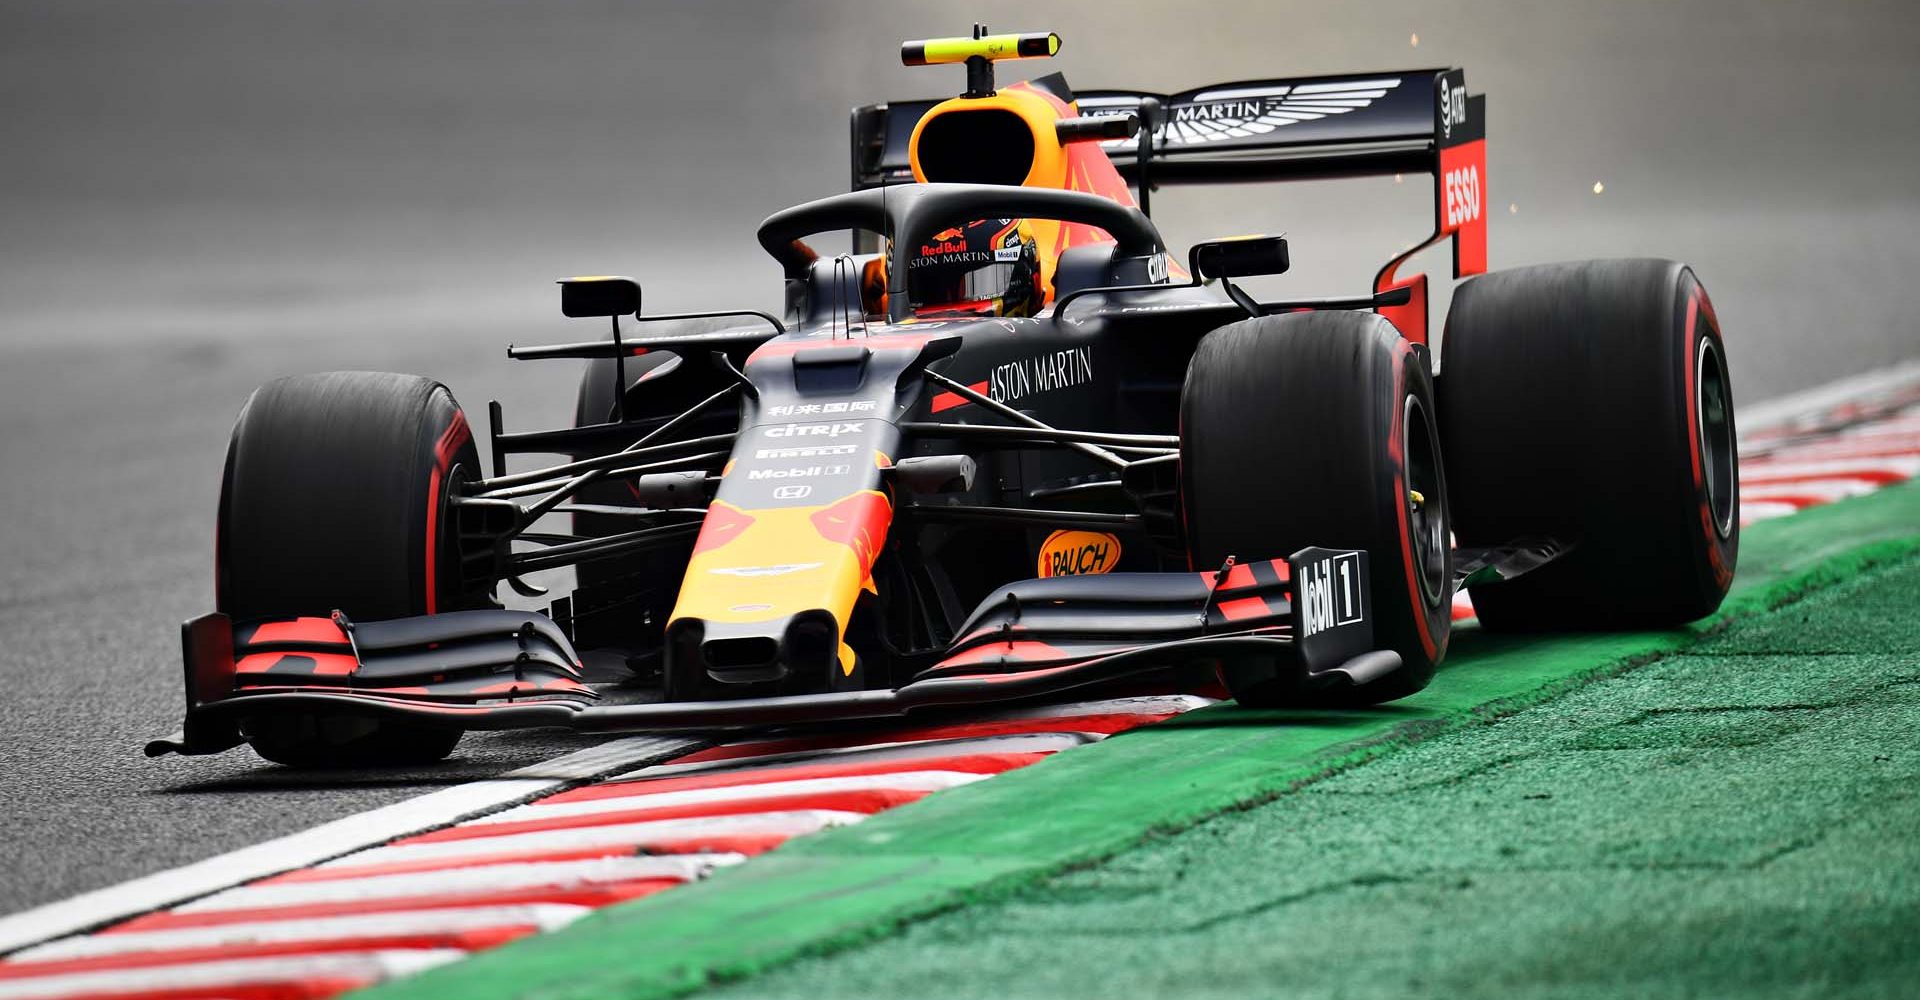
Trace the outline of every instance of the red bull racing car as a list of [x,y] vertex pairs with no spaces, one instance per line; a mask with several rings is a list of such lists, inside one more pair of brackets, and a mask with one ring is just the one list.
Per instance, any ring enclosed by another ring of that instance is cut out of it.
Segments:
[[[1053,55],[1058,35],[975,35],[906,44],[907,63],[964,65],[968,89],[953,100],[893,102],[854,110],[851,191],[773,213],[756,236],[784,273],[785,311],[646,315],[637,281],[608,275],[562,282],[562,312],[610,325],[603,339],[508,350],[512,358],[586,360],[572,428],[510,432],[493,404],[484,463],[468,419],[445,387],[427,378],[360,371],[291,377],[256,390],[232,431],[218,514],[216,611],[185,623],[186,725],[148,753],[211,754],[248,742],[264,758],[296,765],[423,761],[445,756],[465,730],[553,727],[600,731],[722,727],[900,715],[1179,673],[1215,676],[1242,705],[1369,705],[1421,690],[1447,651],[1454,593],[1468,587],[1486,629],[1671,626],[1709,613],[1727,592],[1738,544],[1734,422],[1723,346],[1710,299],[1687,266],[1663,260],[1611,260],[1486,271],[1485,105],[1456,68],[1231,83],[1175,94],[1072,92],[1057,74],[998,87],[996,62]],[[1151,192],[1165,184],[1431,174],[1435,224],[1423,247],[1450,240],[1457,286],[1437,352],[1429,347],[1426,275],[1401,276],[1402,254],[1351,297],[1260,302],[1236,280],[1288,269],[1284,238],[1203,241],[1177,260],[1149,217]],[[502,608],[501,587],[538,600],[531,573],[573,566],[577,586],[539,612]],[[811,246],[845,231],[856,252],[822,255]],[[554,455],[543,468],[508,470],[509,455]]]

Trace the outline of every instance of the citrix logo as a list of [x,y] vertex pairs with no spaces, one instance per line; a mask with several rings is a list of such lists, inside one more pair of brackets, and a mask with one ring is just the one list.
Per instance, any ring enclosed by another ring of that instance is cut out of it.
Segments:
[[840,422],[834,423],[800,424],[786,424],[769,427],[764,432],[764,436],[769,438],[824,437],[835,438],[845,435],[861,434],[863,427],[859,422]]

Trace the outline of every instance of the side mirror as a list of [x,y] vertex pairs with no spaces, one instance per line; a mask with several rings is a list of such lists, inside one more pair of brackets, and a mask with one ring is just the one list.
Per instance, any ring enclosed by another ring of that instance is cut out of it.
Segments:
[[1190,252],[1190,270],[1199,277],[1210,279],[1282,274],[1290,268],[1287,240],[1281,236],[1253,235],[1206,241],[1196,244]]
[[589,276],[561,279],[561,312],[569,318],[599,317],[637,316],[641,308],[641,287],[633,278],[622,276]]

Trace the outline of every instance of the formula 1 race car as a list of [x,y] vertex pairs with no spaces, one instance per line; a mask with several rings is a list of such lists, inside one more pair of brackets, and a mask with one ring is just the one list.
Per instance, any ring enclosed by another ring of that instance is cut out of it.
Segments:
[[[247,742],[266,759],[297,765],[426,761],[447,755],[464,730],[555,727],[600,731],[725,727],[890,716],[1186,672],[1215,676],[1242,705],[1363,705],[1420,691],[1447,650],[1454,592],[1466,586],[1486,629],[1666,627],[1708,614],[1727,592],[1738,547],[1735,434],[1724,347],[1707,293],[1684,264],[1619,259],[1486,271],[1485,103],[1454,69],[1233,83],[1173,95],[1070,91],[1058,75],[997,88],[995,62],[1056,53],[1057,34],[971,37],[907,43],[905,62],[966,66],[963,97],[855,109],[852,190],[772,214],[757,237],[785,272],[785,315],[746,310],[647,316],[632,278],[591,276],[561,282],[562,313],[611,323],[607,339],[508,350],[513,359],[586,359],[573,428],[511,434],[492,405],[487,465],[448,389],[427,378],[361,371],[290,377],[256,390],[233,429],[218,513],[216,610],[183,626],[188,710],[183,731],[147,751],[210,754]],[[1404,253],[1352,298],[1260,302],[1235,280],[1288,269],[1288,242],[1264,236],[1202,242],[1176,262],[1146,212],[1157,185],[1422,173],[1434,176],[1435,226],[1423,248],[1450,239],[1458,279],[1439,362],[1429,348],[1426,275],[1398,276]],[[538,600],[528,574],[570,565],[578,582],[543,612],[506,610],[494,598],[501,585]],[[822,257],[806,241],[845,230],[860,252]],[[559,465],[509,472],[508,455],[562,455]]]

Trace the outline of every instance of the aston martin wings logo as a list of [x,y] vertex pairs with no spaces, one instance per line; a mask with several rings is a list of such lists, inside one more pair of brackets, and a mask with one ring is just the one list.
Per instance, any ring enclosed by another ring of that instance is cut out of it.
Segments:
[[[1313,121],[1365,109],[1403,83],[1398,77],[1292,84],[1260,84],[1220,87],[1181,96],[1168,104],[1155,131],[1155,145],[1197,145],[1262,135],[1305,121]],[[1082,115],[1119,114],[1137,109],[1141,99],[1131,96],[1086,97],[1080,102]],[[1136,137],[1101,143],[1108,150],[1133,149],[1137,144]]]

